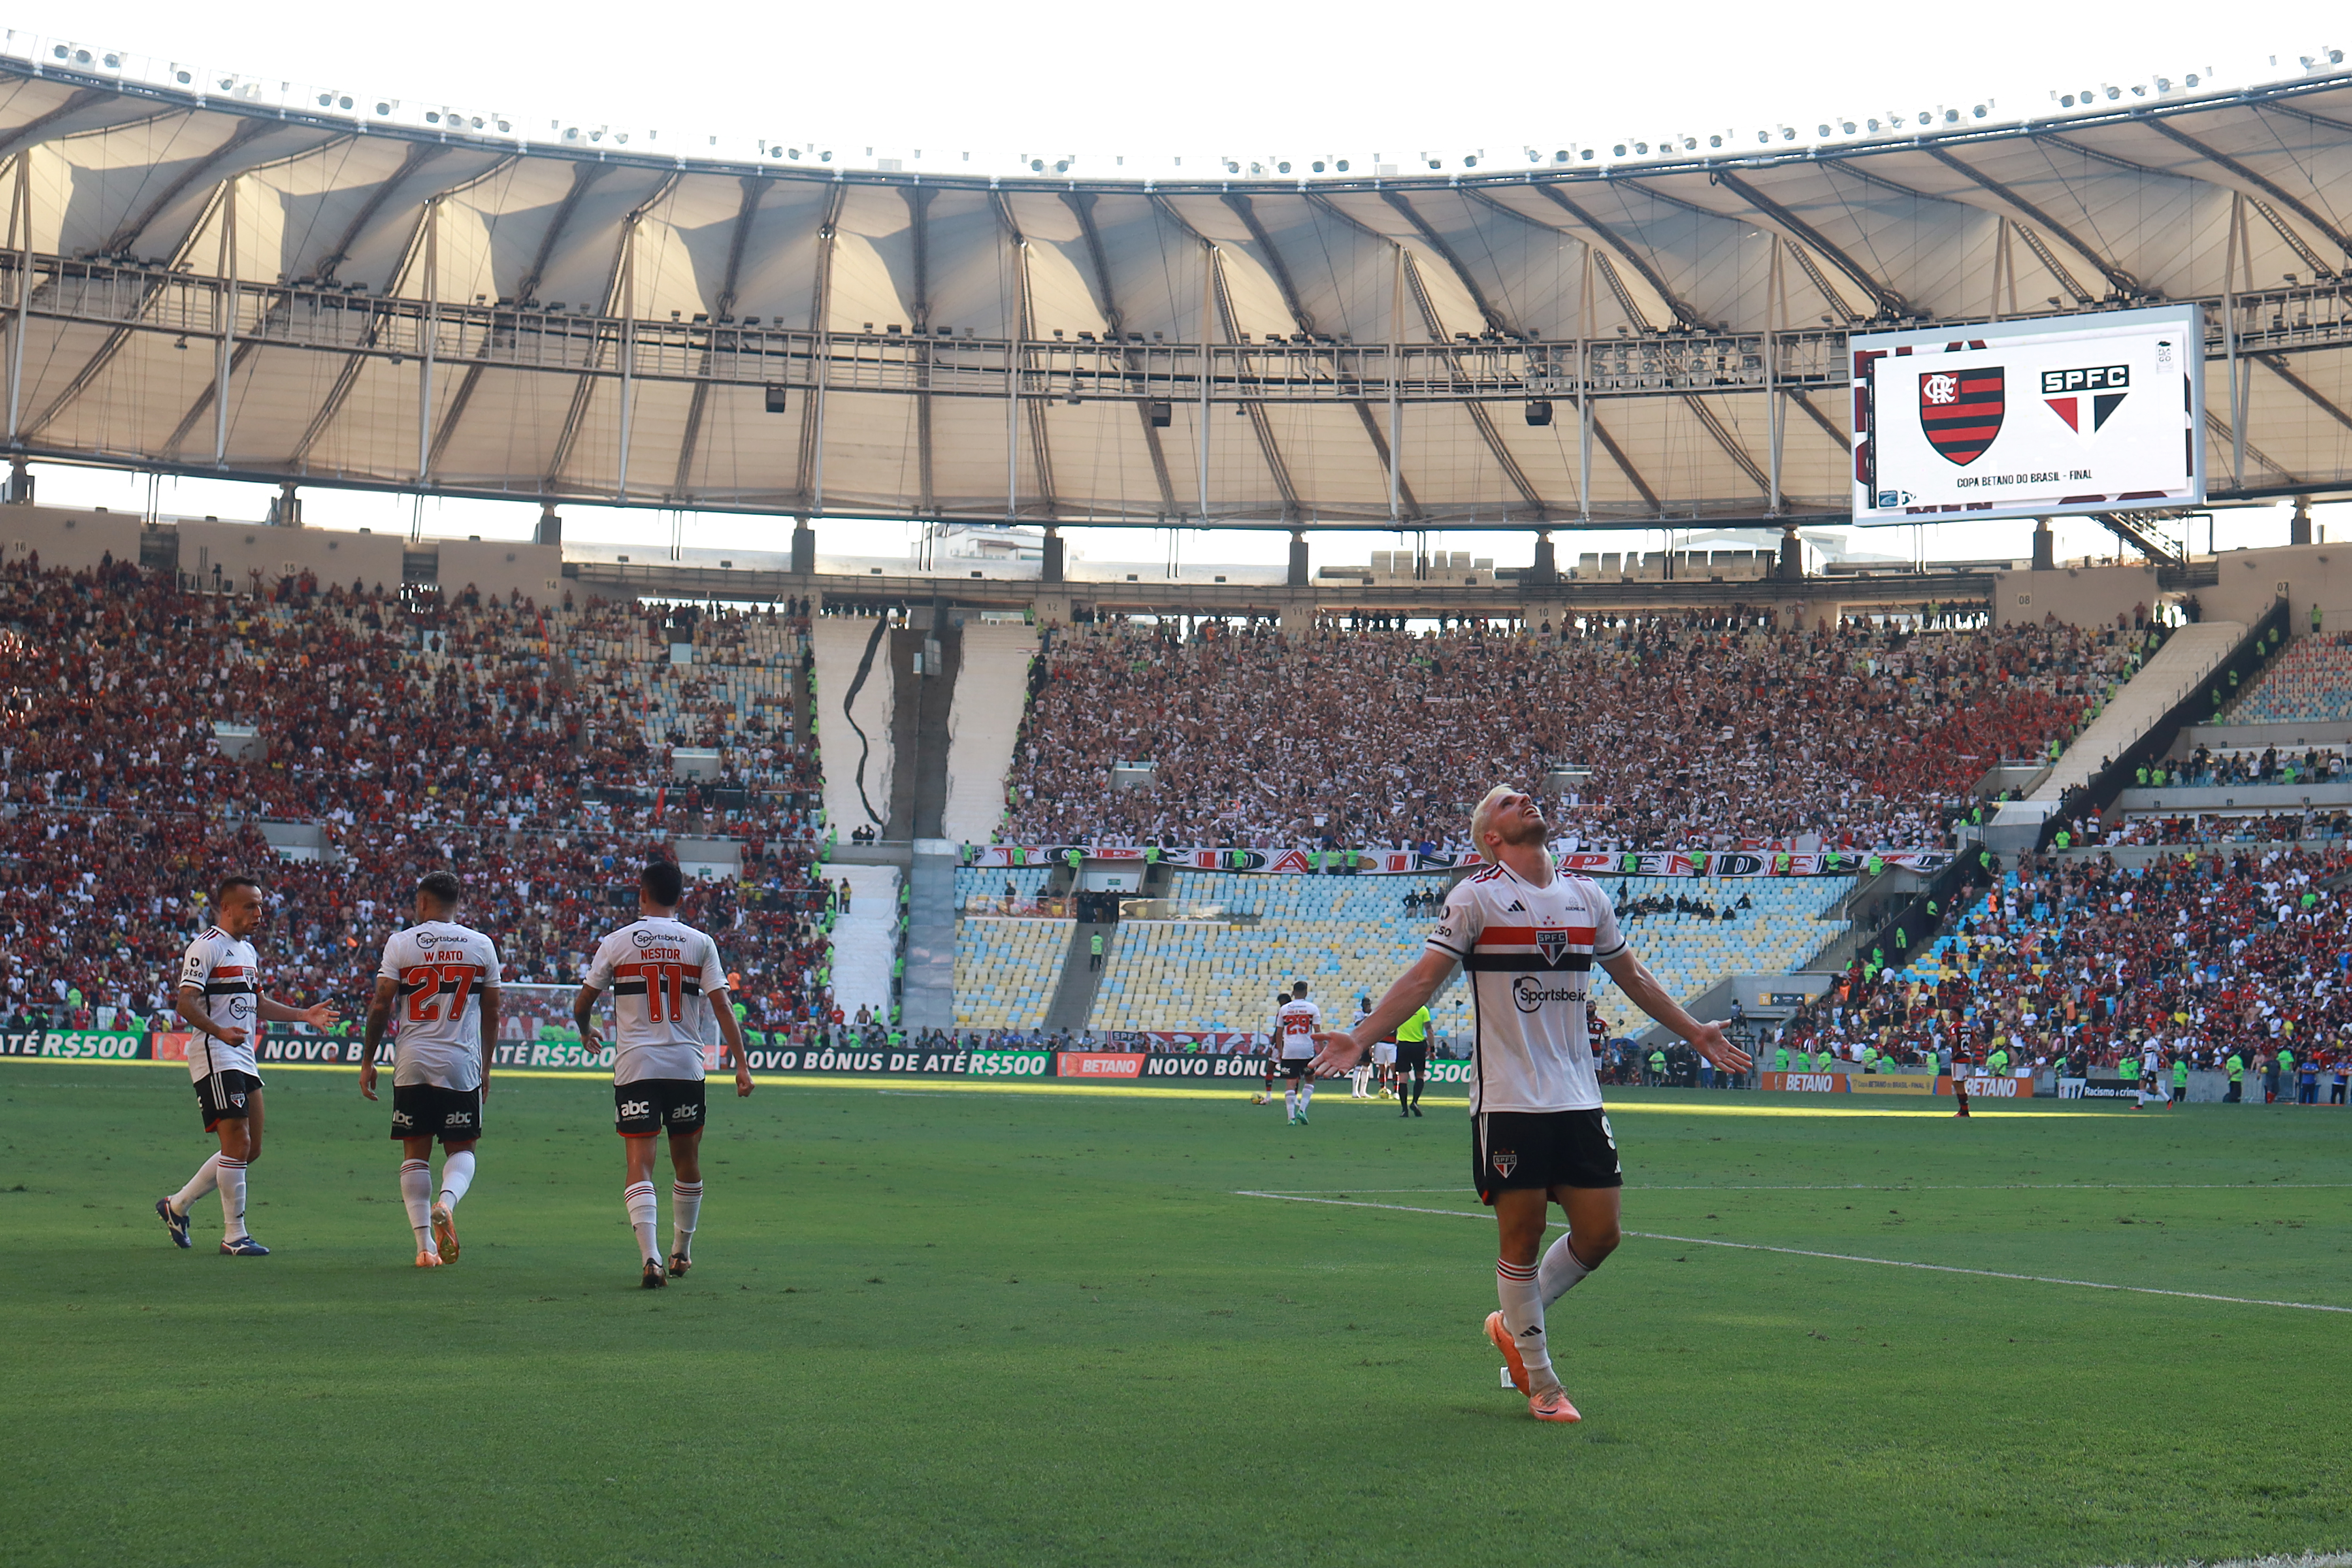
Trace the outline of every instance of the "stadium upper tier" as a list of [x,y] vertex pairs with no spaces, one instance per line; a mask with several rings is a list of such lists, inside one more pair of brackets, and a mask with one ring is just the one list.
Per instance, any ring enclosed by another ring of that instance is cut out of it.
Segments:
[[[2137,635],[2050,625],[1920,631],[1857,626],[1772,631],[1754,618],[1685,616],[1586,623],[1563,637],[1462,631],[1432,636],[1326,626],[1309,638],[1209,634],[1181,644],[1168,627],[1056,634],[1013,756],[1011,841],[1255,845],[1454,843],[1477,798],[1497,781],[1538,789],[1568,847],[1727,848],[1816,835],[1836,847],[1917,848],[1940,846],[1972,783],[2004,759],[2040,758],[2138,663]],[[1119,763],[1152,763],[1148,784],[1112,775]]]
[[[633,606],[551,607],[347,589],[289,578],[269,595],[197,594],[129,564],[75,576],[14,564],[0,570],[0,861],[9,866],[0,918],[12,923],[18,964],[5,975],[6,1005],[65,1004],[68,989],[100,1003],[152,1010],[214,879],[230,869],[265,869],[271,889],[267,943],[272,970],[324,988],[348,1012],[365,997],[383,938],[405,922],[409,891],[426,870],[454,868],[475,889],[471,915],[499,941],[510,981],[576,981],[597,936],[635,910],[635,868],[681,833],[721,834],[746,840],[735,878],[694,886],[686,916],[718,931],[753,1020],[800,1020],[825,1004],[823,897],[815,883],[814,759],[789,730],[741,731],[762,710],[711,715],[666,704],[673,635],[712,662],[706,678],[750,684],[803,634],[789,617],[706,616],[681,631]],[[667,731],[721,744],[710,784],[675,783]]]
[[575,129],[541,142],[497,117],[305,90],[10,34],[0,54],[0,136],[15,237],[0,261],[0,307],[10,325],[8,436],[19,451],[175,469],[499,495],[886,517],[1440,525],[1844,515],[1852,471],[1846,334],[1856,323],[1950,323],[2169,300],[2204,302],[2208,359],[2206,437],[2216,494],[2275,492],[2352,479],[2352,306],[2340,283],[2352,251],[2352,78],[2323,60],[2302,80],[2221,93],[2159,78],[2018,122],[1979,107],[1787,128],[1740,146],[1719,136],[1537,150],[1515,167],[1218,168],[1196,182],[1102,180],[1043,163],[1025,179],[902,174],[762,142],[732,161]]

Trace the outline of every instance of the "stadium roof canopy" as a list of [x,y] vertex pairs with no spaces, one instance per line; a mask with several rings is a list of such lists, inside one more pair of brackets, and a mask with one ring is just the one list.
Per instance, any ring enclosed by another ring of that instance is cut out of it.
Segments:
[[962,177],[812,163],[763,143],[725,162],[566,128],[536,139],[505,121],[190,71],[13,33],[0,53],[0,180],[10,215],[0,273],[10,441],[16,453],[177,471],[505,497],[816,514],[1132,523],[1555,527],[1844,516],[1848,468],[1847,330],[2199,300],[2208,306],[2209,466],[2217,500],[2352,488],[2352,75],[2324,60],[2302,80],[2217,95],[2169,81],[2011,123],[1957,108],[1901,123],[1790,128],[1746,148],[1673,142],[1531,153],[1526,167],[1222,175],[1201,183]]

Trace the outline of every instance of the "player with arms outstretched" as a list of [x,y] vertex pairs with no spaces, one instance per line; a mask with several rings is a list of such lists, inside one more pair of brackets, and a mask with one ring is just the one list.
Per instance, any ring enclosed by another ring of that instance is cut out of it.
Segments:
[[1307,1124],[1313,1089],[1312,1062],[1317,1054],[1315,1037],[1321,1022],[1320,1006],[1307,999],[1307,984],[1304,980],[1293,983],[1291,998],[1282,1004],[1277,1016],[1278,1051],[1285,1077],[1285,1103],[1290,1125]]
[[674,1174],[674,1242],[666,1265],[669,1276],[683,1277],[692,1266],[691,1247],[702,1197],[698,1150],[706,1118],[703,1046],[707,1023],[713,1021],[734,1059],[736,1094],[748,1097],[753,1089],[745,1044],[728,994],[726,971],[712,938],[675,918],[683,892],[683,873],[674,861],[656,859],[646,863],[640,875],[639,919],[602,940],[573,1005],[573,1016],[587,1051],[603,1049],[593,1010],[606,988],[614,993],[616,1129],[624,1140],[627,1181],[624,1200],[643,1263],[641,1285],[655,1289],[667,1283],[657,1243],[657,1203],[652,1178],[656,1134],[667,1128]]
[[335,1021],[336,1012],[323,1004],[304,1009],[262,994],[256,950],[250,940],[264,914],[260,885],[250,876],[230,875],[219,882],[211,900],[215,919],[186,948],[175,995],[175,1011],[194,1033],[186,1056],[206,1131],[217,1134],[220,1148],[177,1194],[158,1200],[156,1209],[177,1247],[190,1247],[188,1215],[194,1201],[217,1187],[226,1226],[219,1252],[237,1256],[268,1256],[268,1249],[251,1237],[247,1227],[247,1167],[260,1156],[264,1126],[263,1084],[257,1074],[253,1029],[257,1022],[300,1022],[321,1029]]
[[[1489,792],[1472,815],[1471,840],[1492,865],[1455,885],[1419,959],[1390,989],[1360,1027],[1318,1036],[1315,1070],[1330,1075],[1349,1070],[1369,1044],[1423,1007],[1460,964],[1468,974],[1476,1005],[1470,1089],[1475,1184],[1498,1221],[1497,1310],[1486,1327],[1536,1419],[1553,1422],[1580,1420],[1550,1363],[1544,1322],[1547,1307],[1599,1267],[1618,1244],[1622,1173],[1585,1030],[1590,968],[1598,962],[1633,1002],[1719,1067],[1744,1071],[1749,1060],[1716,1026],[1693,1019],[1633,953],[1620,932],[1610,897],[1589,879],[1556,872],[1548,851],[1549,825],[1532,796],[1505,784]],[[1569,1233],[1542,1251],[1549,1205],[1556,1201],[1569,1218]]]
[[[399,1186],[416,1242],[415,1267],[425,1268],[457,1262],[460,1249],[453,1213],[473,1180],[488,1087],[489,1055],[499,1016],[501,965],[492,939],[454,921],[464,893],[455,875],[440,870],[423,878],[415,892],[415,924],[388,938],[364,1025],[360,1090],[371,1101],[377,1100],[375,1058],[386,1026],[399,1006],[394,1048],[393,1137],[404,1142]],[[436,1136],[445,1147],[444,1171],[436,1199],[429,1157]]]

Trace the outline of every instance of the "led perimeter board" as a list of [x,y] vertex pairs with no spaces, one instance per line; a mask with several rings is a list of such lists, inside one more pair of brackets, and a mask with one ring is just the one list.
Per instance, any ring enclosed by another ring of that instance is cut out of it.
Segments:
[[1851,343],[1855,430],[1853,512],[1856,522],[1895,522],[1954,514],[1995,518],[2197,506],[2205,500],[2202,409],[2203,324],[2198,306],[2179,305],[2105,313],[1853,335]]

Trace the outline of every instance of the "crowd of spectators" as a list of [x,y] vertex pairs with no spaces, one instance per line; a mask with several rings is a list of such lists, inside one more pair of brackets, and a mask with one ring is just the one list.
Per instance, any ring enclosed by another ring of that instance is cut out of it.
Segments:
[[2015,875],[2003,877],[1920,962],[1865,979],[1862,964],[1826,997],[1798,1011],[1775,1045],[1857,1063],[1993,1067],[2000,1071],[2053,1066],[2071,1077],[2137,1064],[2152,1046],[2164,1065],[2251,1069],[2287,1050],[2294,1058],[2335,1062],[2352,1053],[2352,942],[2343,889],[2330,884],[2352,868],[2344,850],[2315,852],[2284,845],[2197,847],[2128,868],[2106,853],[2029,858]]
[[2285,842],[2339,839],[2352,832],[2352,812],[2315,809],[2294,812],[2256,813],[2234,811],[2213,812],[2136,813],[2107,827],[2090,818],[2076,826],[2075,840],[2082,845],[2105,847]]
[[[1438,632],[1326,625],[1296,638],[1204,620],[1189,636],[1174,625],[1111,621],[1054,636],[1038,661],[1010,779],[1010,841],[1263,846],[1454,845],[1473,802],[1494,779],[1539,788],[1563,848],[1785,847],[1808,836],[1838,848],[1917,848],[1941,845],[1974,780],[2000,761],[2047,757],[2143,659],[2148,634],[2045,624],[1923,630],[1915,620],[1788,626],[1754,614],[1588,618],[1556,634],[1470,625]],[[1151,763],[1149,783],[1113,782],[1119,763]]]
[[2277,746],[2226,748],[2217,751],[2201,744],[2177,766],[2135,769],[2135,784],[2139,787],[2207,788],[2231,785],[2289,785],[2340,781],[2347,764],[2343,752],[2334,748],[2307,747],[2301,752],[2282,753]]
[[[678,781],[619,649],[632,638],[667,660],[677,612],[597,601],[542,608],[522,598],[324,585],[302,574],[255,594],[204,593],[126,563],[77,574],[40,571],[36,558],[0,571],[0,921],[13,932],[4,1000],[12,1017],[91,1026],[163,1013],[177,951],[204,922],[206,890],[225,869],[253,869],[268,884],[263,942],[273,983],[354,1012],[368,991],[383,937],[407,921],[408,891],[426,870],[452,868],[469,885],[468,917],[499,941],[509,983],[574,984],[602,931],[634,917],[635,868],[689,833],[748,840],[734,877],[691,883],[686,917],[718,933],[753,1022],[830,1016],[829,891],[816,873],[816,759],[787,722],[728,748],[717,780]],[[719,651],[741,639],[748,616],[699,615],[685,634]],[[805,626],[804,618],[768,617],[770,633]]]

